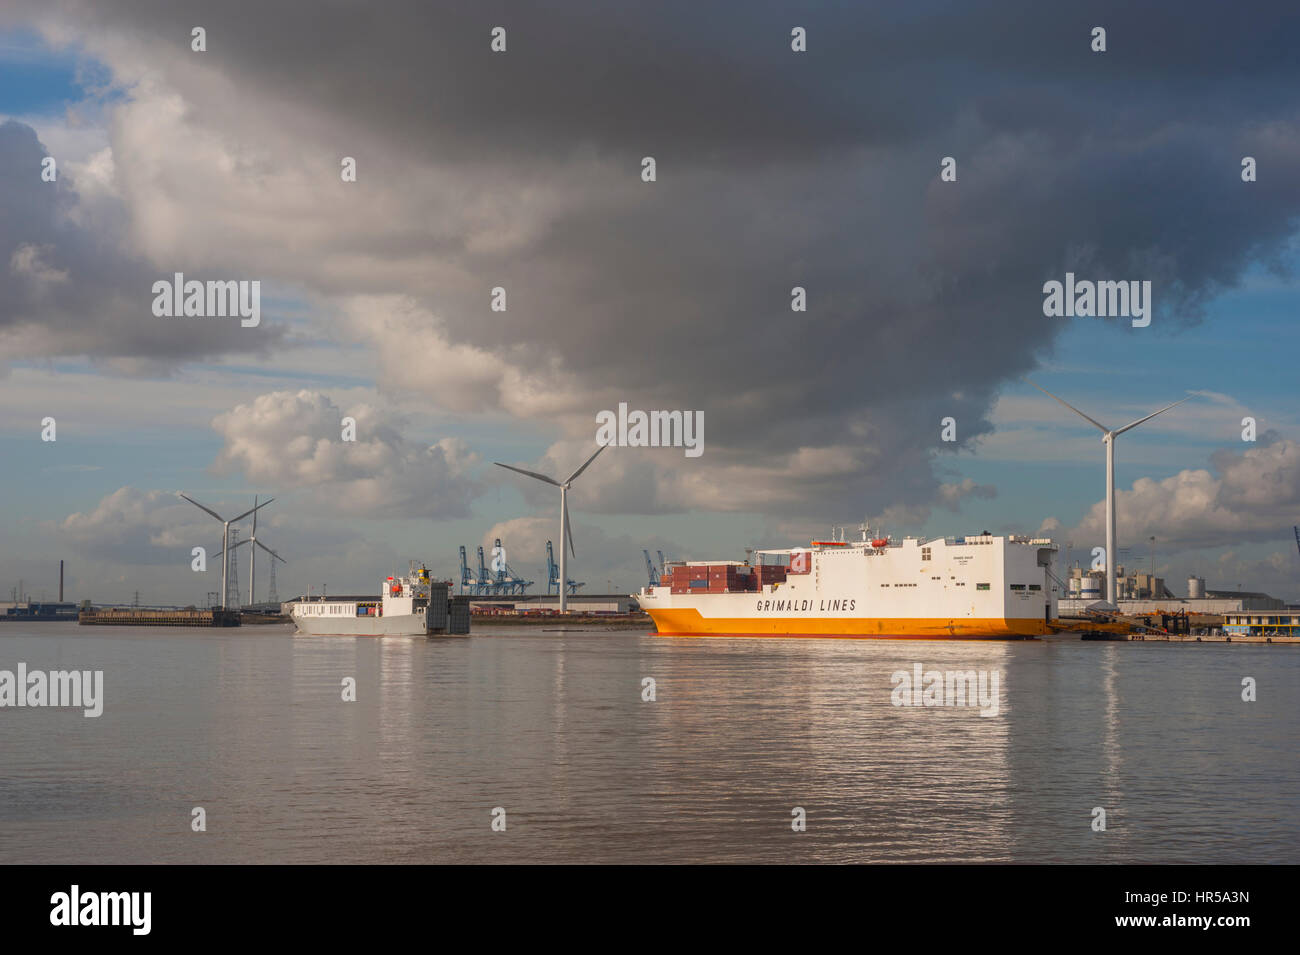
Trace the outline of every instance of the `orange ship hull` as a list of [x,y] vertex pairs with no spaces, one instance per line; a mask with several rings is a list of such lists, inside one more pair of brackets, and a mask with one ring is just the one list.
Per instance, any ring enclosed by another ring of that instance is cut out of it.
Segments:
[[1028,639],[1054,632],[1044,620],[1026,618],[952,619],[930,618],[881,618],[731,617],[705,618],[694,608],[646,608],[661,636],[753,636],[905,639]]

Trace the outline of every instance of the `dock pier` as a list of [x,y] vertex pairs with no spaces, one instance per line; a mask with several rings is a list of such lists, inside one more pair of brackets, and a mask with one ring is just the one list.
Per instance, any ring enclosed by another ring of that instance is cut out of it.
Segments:
[[86,609],[80,612],[78,622],[82,625],[109,626],[126,626],[217,627],[236,627],[241,625],[240,612],[236,610],[211,609],[207,610],[156,610],[133,608]]
[[1148,632],[1144,633],[1097,631],[1084,631],[1081,635],[1081,640],[1132,642],[1223,643],[1244,644],[1267,644],[1300,645],[1300,636],[1252,634],[1206,634],[1196,635],[1173,633]]

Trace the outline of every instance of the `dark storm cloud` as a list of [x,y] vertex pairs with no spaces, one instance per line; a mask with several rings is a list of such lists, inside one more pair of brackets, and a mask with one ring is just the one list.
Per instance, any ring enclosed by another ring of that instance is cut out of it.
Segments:
[[[756,465],[799,447],[855,446],[860,456],[855,475],[809,475],[800,495],[818,513],[933,500],[939,483],[931,467],[943,416],[956,417],[962,443],[989,428],[984,415],[1001,382],[1032,367],[1066,321],[1043,318],[1041,283],[1072,269],[1091,278],[1153,280],[1159,324],[1185,322],[1254,260],[1277,260],[1300,213],[1300,125],[1296,99],[1300,13],[1292,4],[1106,3],[1067,7],[1041,3],[780,4],[614,3],[209,3],[64,3],[58,16],[88,34],[129,35],[142,50],[185,51],[191,26],[206,27],[209,52],[187,60],[159,51],[171,84],[198,101],[207,71],[219,71],[253,110],[277,104],[329,121],[332,151],[364,151],[376,188],[408,188],[377,173],[396,156],[469,182],[543,186],[561,197],[540,236],[497,251],[406,231],[385,255],[433,257],[458,269],[457,279],[408,290],[445,322],[449,336],[506,358],[556,356],[592,394],[623,394],[634,407],[702,408],[708,416],[709,466]],[[488,315],[486,289],[508,286],[510,312]],[[941,156],[958,158],[958,182],[937,182]],[[789,311],[790,286],[808,288],[809,313]],[[657,157],[659,182],[639,182],[641,156]],[[808,28],[809,53],[790,52],[790,28]],[[489,29],[508,29],[508,53],[489,52]],[[1240,181],[1241,156],[1259,159],[1259,182]],[[1089,50],[1090,30],[1107,28],[1108,53]]]
[[[785,154],[819,155],[826,147],[920,140],[972,103],[1029,88],[1053,91],[1068,112],[1090,102],[1095,115],[1166,105],[1183,98],[1201,114],[1213,106],[1238,120],[1293,106],[1294,45],[1300,10],[1285,2],[1235,4],[1230,13],[1217,3],[1092,3],[1069,8],[1027,0],[997,3],[915,2],[881,8],[857,3],[700,3],[695,0],[612,4],[598,0],[571,0],[550,4],[515,2],[307,2],[127,0],[106,4],[64,1],[62,18],[86,31],[128,31],[163,50],[187,45],[192,26],[204,25],[210,39],[204,65],[245,80],[269,97],[325,106],[338,115],[362,119],[377,136],[442,158],[463,149],[465,158],[480,160],[491,146],[522,159],[524,151],[564,154],[583,141],[637,154],[646,140],[664,140],[704,154],[763,163]],[[508,29],[509,52],[500,56],[489,51],[488,30],[496,25]],[[1100,57],[1089,50],[1089,31],[1098,24],[1109,30],[1109,51]],[[790,29],[797,24],[809,30],[809,53],[790,54]]]
[[81,221],[80,200],[63,166],[54,182],[41,181],[42,160],[50,154],[31,127],[13,120],[0,124],[0,363],[16,359],[85,355],[128,362],[134,369],[154,367],[175,360],[259,349],[280,335],[271,329],[240,329],[237,319],[159,319],[151,313],[153,281],[173,276],[171,272],[153,269],[127,252],[122,241],[127,224],[122,216],[112,214],[89,225]]

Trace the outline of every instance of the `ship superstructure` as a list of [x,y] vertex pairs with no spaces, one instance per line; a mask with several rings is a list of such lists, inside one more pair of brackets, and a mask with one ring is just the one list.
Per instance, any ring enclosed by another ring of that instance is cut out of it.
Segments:
[[1053,632],[1058,596],[1051,570],[1057,547],[1050,539],[984,534],[963,537],[905,538],[871,537],[864,527],[861,541],[815,540],[806,548],[755,551],[751,562],[671,562],[658,586],[648,586],[635,596],[662,635],[736,635],[974,639],[1032,637]]
[[316,635],[400,635],[467,634],[469,630],[469,609],[467,600],[450,597],[450,582],[431,580],[427,568],[412,562],[407,576],[389,577],[381,584],[380,596],[373,600],[341,600],[322,597],[298,602],[293,606],[292,619],[301,632]]

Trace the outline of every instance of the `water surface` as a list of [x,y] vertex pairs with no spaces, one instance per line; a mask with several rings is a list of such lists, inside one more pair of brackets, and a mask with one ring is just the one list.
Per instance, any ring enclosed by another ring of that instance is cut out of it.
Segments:
[[[1013,643],[659,638],[634,631],[547,632],[540,629],[478,627],[469,639],[303,637],[282,626],[213,630],[0,624],[0,669],[103,669],[106,700],[102,717],[88,720],[77,710],[0,708],[0,857],[6,862],[198,863],[419,862],[1300,862],[1300,767],[1295,744],[1300,702],[1300,648],[1235,645],[1099,644],[1065,638]],[[1000,713],[989,719],[972,709],[892,706],[892,672],[932,668],[999,672]],[[1242,702],[1242,678],[1256,679],[1258,702]],[[191,832],[191,810],[206,809],[207,832]],[[806,810],[807,832],[791,831],[792,808]],[[1106,809],[1107,832],[1091,831],[1093,808]],[[340,699],[346,677],[356,679],[357,702]],[[655,679],[657,700],[642,701],[642,680]],[[490,828],[495,807],[505,809],[506,831]]]

